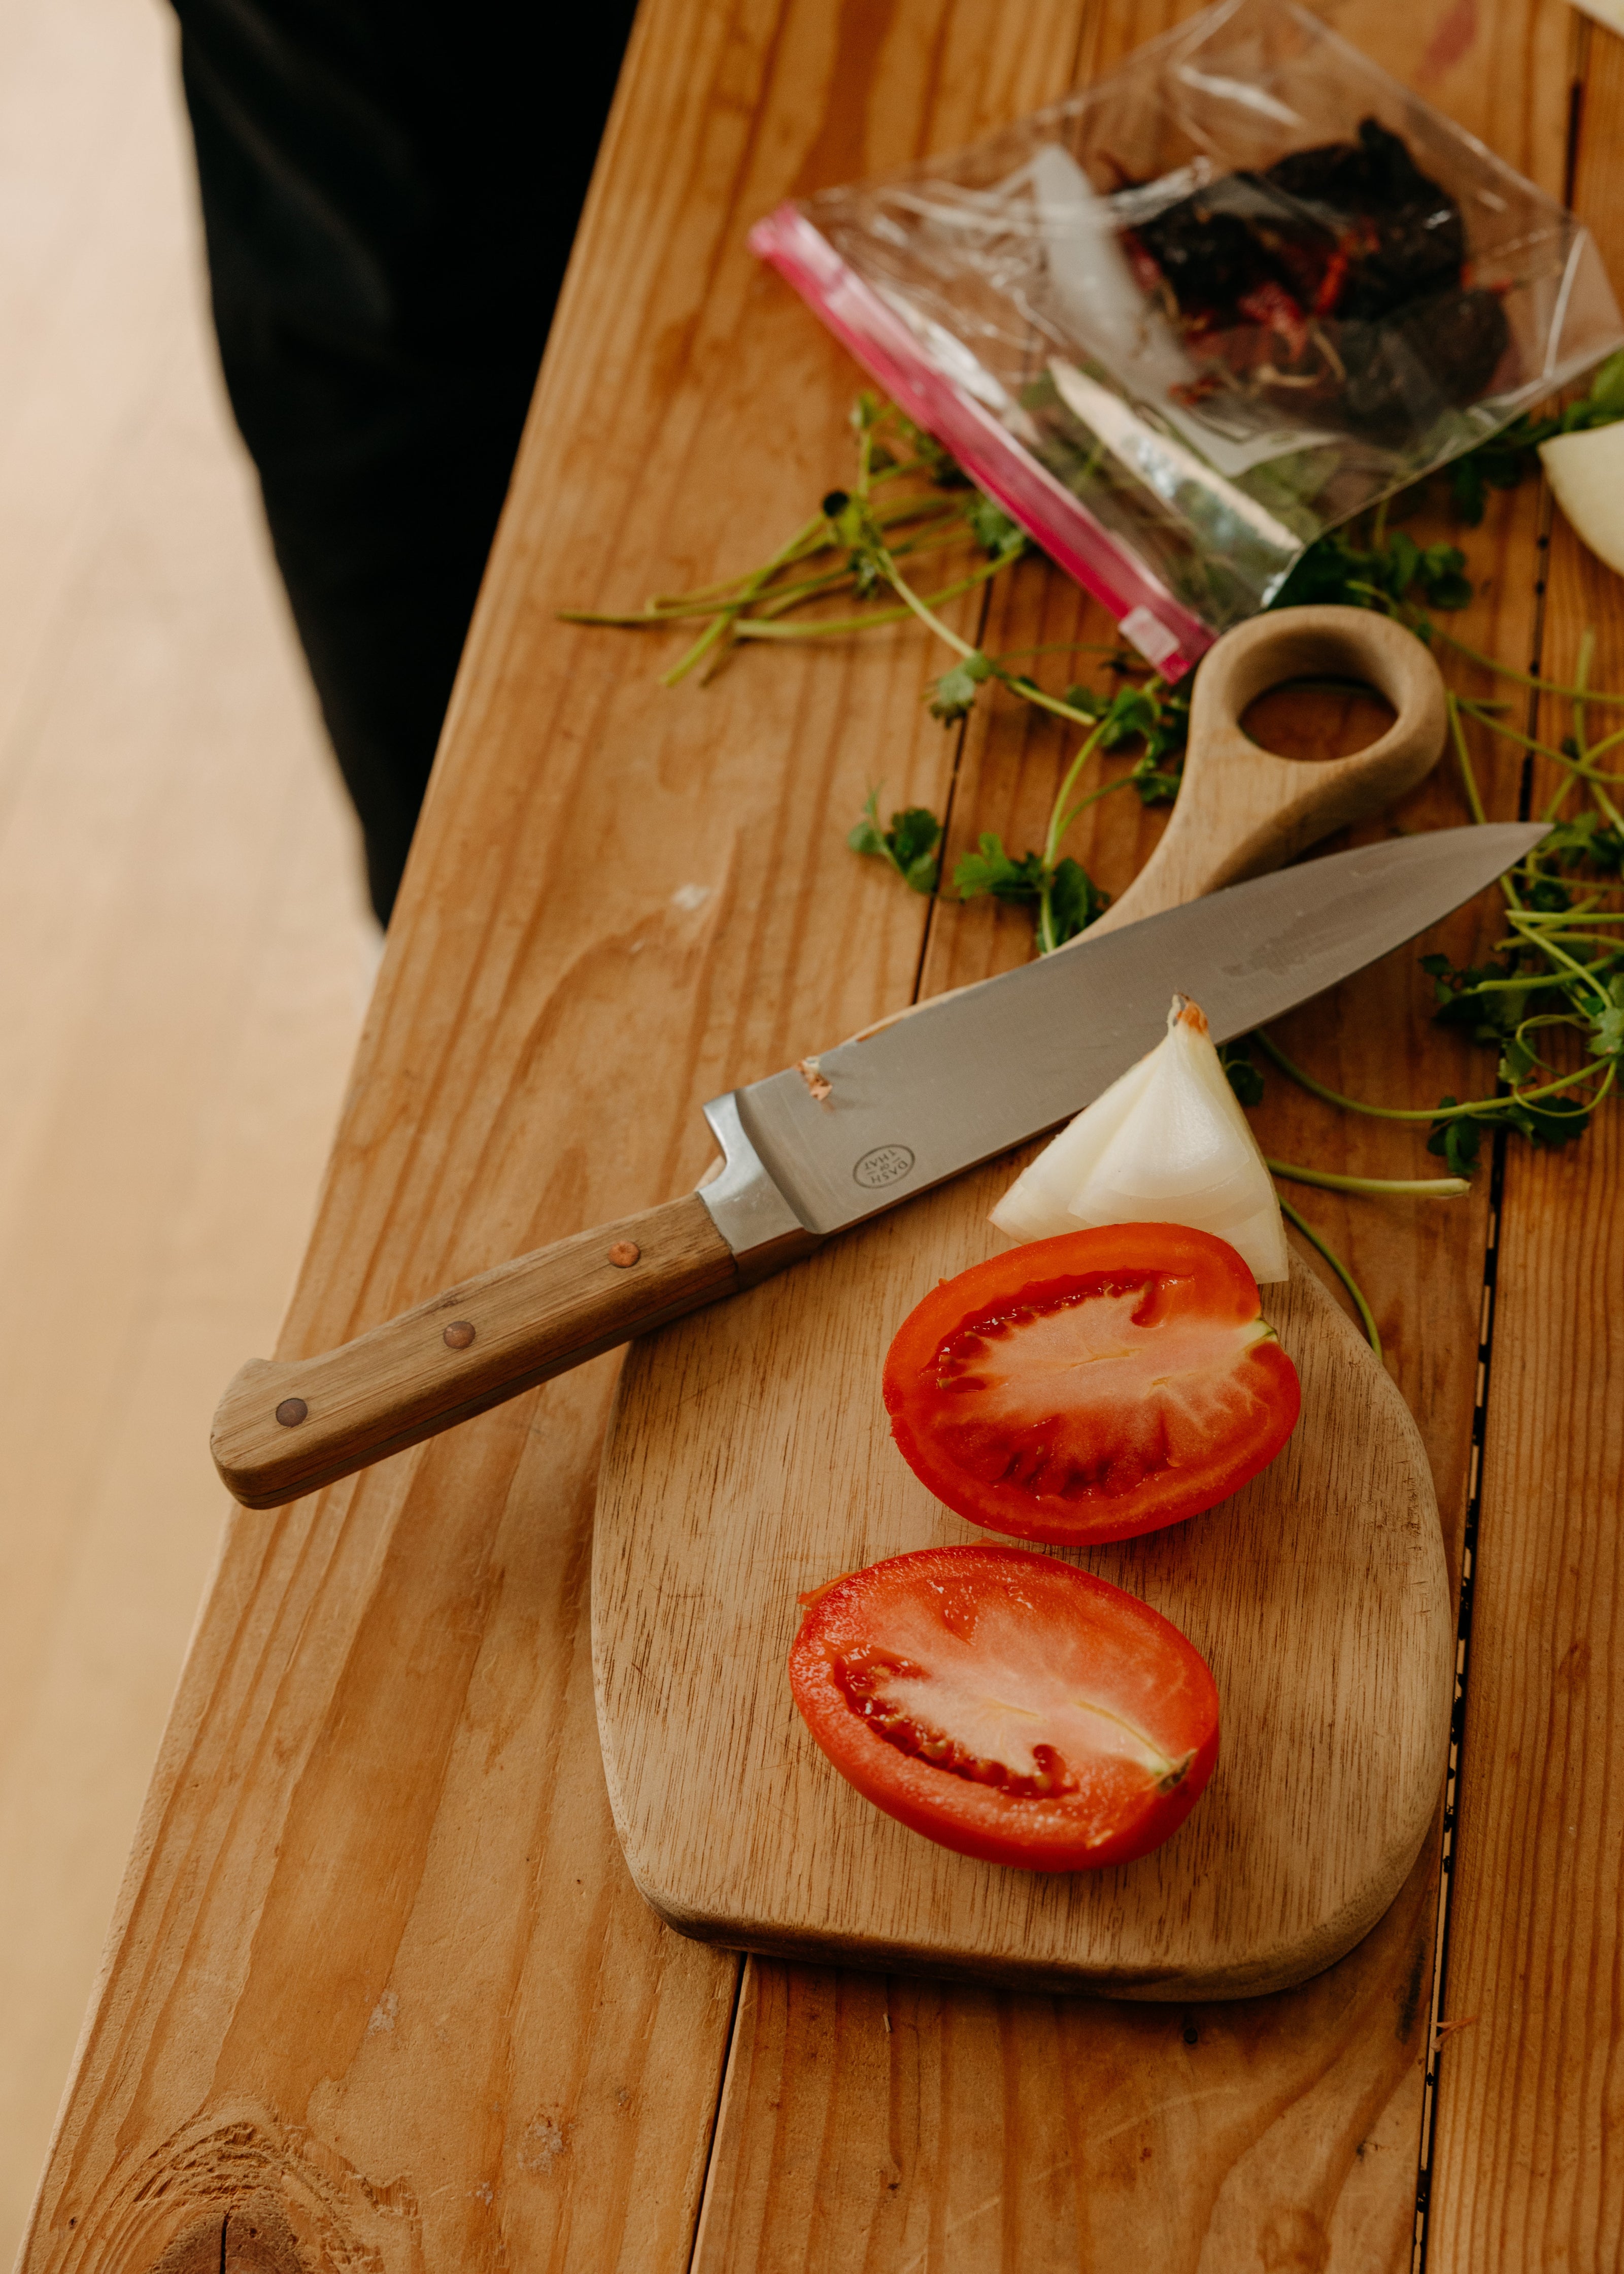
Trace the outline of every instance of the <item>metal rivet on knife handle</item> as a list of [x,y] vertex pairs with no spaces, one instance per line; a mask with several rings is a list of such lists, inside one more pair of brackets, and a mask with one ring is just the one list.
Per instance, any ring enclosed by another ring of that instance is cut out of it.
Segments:
[[620,1269],[628,1269],[638,1262],[641,1256],[641,1249],[636,1244],[628,1240],[619,1240],[608,1249],[608,1260],[611,1264]]
[[286,1427],[297,1427],[307,1419],[308,1408],[305,1400],[294,1397],[283,1400],[275,1409],[275,1419]]
[[442,1340],[447,1346],[455,1350],[466,1349],[475,1341],[477,1330],[473,1323],[467,1321],[458,1321],[448,1324],[443,1331]]

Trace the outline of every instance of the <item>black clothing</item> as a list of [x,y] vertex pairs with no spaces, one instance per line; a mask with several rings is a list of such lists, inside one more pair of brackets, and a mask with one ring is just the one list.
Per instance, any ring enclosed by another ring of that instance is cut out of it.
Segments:
[[372,899],[383,922],[393,903],[634,11],[634,0],[610,0],[579,12],[479,0],[434,9],[417,0],[178,0],[184,87],[195,137],[215,325],[232,408],[259,474],[274,549],[338,760],[363,825]]

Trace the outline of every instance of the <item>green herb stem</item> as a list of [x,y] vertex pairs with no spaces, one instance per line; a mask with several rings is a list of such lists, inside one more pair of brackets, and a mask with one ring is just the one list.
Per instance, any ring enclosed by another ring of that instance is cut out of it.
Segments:
[[1624,787],[1624,775],[1611,773],[1529,735],[1507,723],[1487,717],[1469,698],[1449,697],[1455,711],[1471,716],[1492,732],[1552,762],[1596,787],[1598,801],[1615,826],[1624,826],[1624,821],[1605,794],[1602,787]]
[[1110,783],[1100,785],[1067,812],[1066,804],[1080,771],[1098,744],[1105,724],[1101,720],[1081,745],[1064,779],[1053,807],[1045,840],[1043,867],[1046,879],[1039,894],[1037,934],[1040,954],[1053,953],[1060,944],[1053,907],[1054,873],[1064,832],[1085,808],[1112,790],[1125,786],[1132,778],[1126,775]]
[[1383,1345],[1374,1318],[1362,1291],[1347,1266],[1287,1200],[1277,1194],[1282,1214],[1292,1223],[1333,1269],[1352,1299],[1377,1363],[1384,1363]]
[[[680,593],[653,595],[644,613],[608,617],[560,610],[562,620],[630,625],[680,620],[686,616],[710,614],[715,605],[747,605],[780,569],[838,546],[827,516],[820,511],[771,559],[756,568],[723,581]],[[873,509],[876,523],[888,530],[919,522],[930,523],[961,516],[961,508],[950,499],[914,498]],[[915,469],[893,469],[874,478],[876,482]],[[847,569],[831,573],[838,579],[851,576]]]
[[1006,673],[995,662],[992,674],[1020,698],[1068,721],[1092,728],[1098,723],[1092,715],[1036,687],[1034,683]]
[[[740,618],[734,627],[734,636],[742,639],[762,639],[793,642],[835,636],[920,617],[966,657],[975,651],[951,633],[929,612],[989,580],[1005,564],[998,560],[981,563],[977,568],[922,601],[910,594],[906,606],[876,610],[861,615],[792,625],[762,616]],[[900,578],[889,579],[899,591],[909,591]]]
[[[967,659],[978,652],[972,644],[962,638],[933,613],[933,606],[949,595],[936,595],[929,602],[917,595],[897,571],[888,553],[882,555],[888,580],[909,610],[962,659]],[[968,582],[980,583],[1005,565],[1001,559],[986,563]],[[967,589],[967,584],[955,589]]]
[[680,606],[712,598],[723,599],[764,573],[771,574],[804,553],[823,549],[829,543],[827,517],[820,509],[762,567],[720,582],[676,595],[655,595],[649,605],[652,608]]
[[746,580],[741,593],[718,614],[681,659],[660,677],[662,685],[673,687],[688,675],[720,640],[727,636],[737,616],[767,586],[777,573],[819,527],[828,528],[828,517],[821,512]]
[[[1095,725],[1078,750],[1062,782],[1053,805],[1046,836],[1043,858],[1045,866],[1052,869],[1058,856],[1060,845],[1073,818],[1101,791],[1097,791],[1068,813],[1067,802],[1079,773],[1097,747],[1104,727],[1103,720]],[[1115,782],[1105,788],[1121,786]]]
[[1266,1165],[1276,1178],[1334,1191],[1373,1196],[1411,1195],[1452,1198],[1466,1194],[1471,1188],[1467,1179],[1453,1177],[1434,1178],[1395,1179],[1353,1177],[1283,1163],[1268,1157]]
[[[792,585],[777,587],[765,593],[759,616],[755,621],[769,620],[782,615],[816,595],[855,583],[854,572],[846,565]],[[962,530],[955,529],[901,542],[895,548],[895,555],[914,557],[964,546],[966,535]]]
[[1507,1096],[1484,1099],[1450,1106],[1426,1108],[1397,1108],[1375,1104],[1341,1095],[1317,1081],[1287,1058],[1264,1030],[1259,1028],[1252,1035],[1272,1061],[1305,1090],[1330,1104],[1373,1118],[1416,1123],[1433,1123],[1492,1116],[1511,1103],[1530,1103],[1572,1088],[1597,1073],[1606,1073],[1610,1086],[1613,1071],[1607,1061],[1599,1059],[1571,1074],[1531,1090],[1514,1088]]
[[1518,671],[1485,656],[1440,626],[1432,626],[1432,636],[1494,675],[1536,690],[1567,699],[1594,703],[1614,708],[1624,708],[1624,694],[1600,694],[1582,686],[1570,686]]
[[1486,825],[1486,814],[1481,799],[1461,722],[1462,702],[1450,689],[1445,697],[1451,734],[1468,802],[1474,822],[1479,825]]

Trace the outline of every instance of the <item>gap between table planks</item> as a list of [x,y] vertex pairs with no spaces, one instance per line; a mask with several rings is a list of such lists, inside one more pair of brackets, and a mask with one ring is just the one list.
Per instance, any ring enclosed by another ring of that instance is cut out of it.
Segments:
[[[1100,2267],[1400,2266],[1409,2253],[1434,1907],[1428,1858],[1362,1948],[1297,1992],[1189,2017],[750,1963],[733,2022],[738,1964],[664,1932],[630,1890],[610,1833],[593,1736],[584,1593],[592,1480],[613,1361],[605,1361],[278,1517],[235,1516],[170,1725],[22,2264],[44,2268],[330,2264],[679,2268],[703,2196],[703,2268]],[[651,0],[639,27],[476,625],[282,1352],[327,1347],[457,1275],[680,1186],[704,1165],[696,1102],[927,992],[1024,953],[1019,927],[995,910],[923,907],[840,841],[876,772],[898,802],[953,802],[954,844],[989,826],[1027,841],[1055,775],[1052,743],[1023,715],[944,739],[918,704],[936,659],[906,636],[839,654],[744,659],[704,696],[661,694],[653,654],[553,624],[550,610],[703,579],[797,520],[839,467],[853,370],[741,249],[742,228],[778,196],[957,142],[1088,75],[1169,20],[1160,10],[915,0],[831,11],[810,0]],[[1463,1506],[1484,1224],[1481,1195],[1453,1213],[1312,1203],[1375,1297],[1395,1369],[1425,1434],[1453,1544]],[[1568,103],[1566,11],[1517,0],[1492,15],[1368,0],[1343,27],[1524,170],[1560,189]],[[1392,1095],[1461,1088],[1470,1057],[1426,1028],[1425,985],[1402,957],[1282,1029],[1333,1081]],[[1468,621],[1483,644],[1521,655],[1532,639],[1533,500],[1500,502],[1475,552],[1492,580]],[[1274,1081],[1260,1124],[1272,1148],[1353,1166],[1407,1163],[1419,1141],[1335,1117]],[[1030,564],[996,604],[1001,644],[1087,621],[1062,579]],[[1120,886],[1154,825],[1108,800],[1079,855]],[[1462,817],[1445,779],[1413,803],[1425,823]],[[1515,799],[1515,765],[1495,772],[1497,810]]]

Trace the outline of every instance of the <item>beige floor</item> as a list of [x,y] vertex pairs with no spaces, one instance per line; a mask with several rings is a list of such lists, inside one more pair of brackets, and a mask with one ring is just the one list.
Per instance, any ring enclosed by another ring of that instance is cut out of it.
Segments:
[[169,12],[155,0],[0,0],[0,2259],[9,2265],[45,2148],[153,1752],[220,1527],[222,1502],[205,1448],[213,1397],[242,1357],[267,1347],[298,1257],[375,953],[361,901],[351,825],[336,791],[261,534],[252,480],[227,417],[208,341]]

